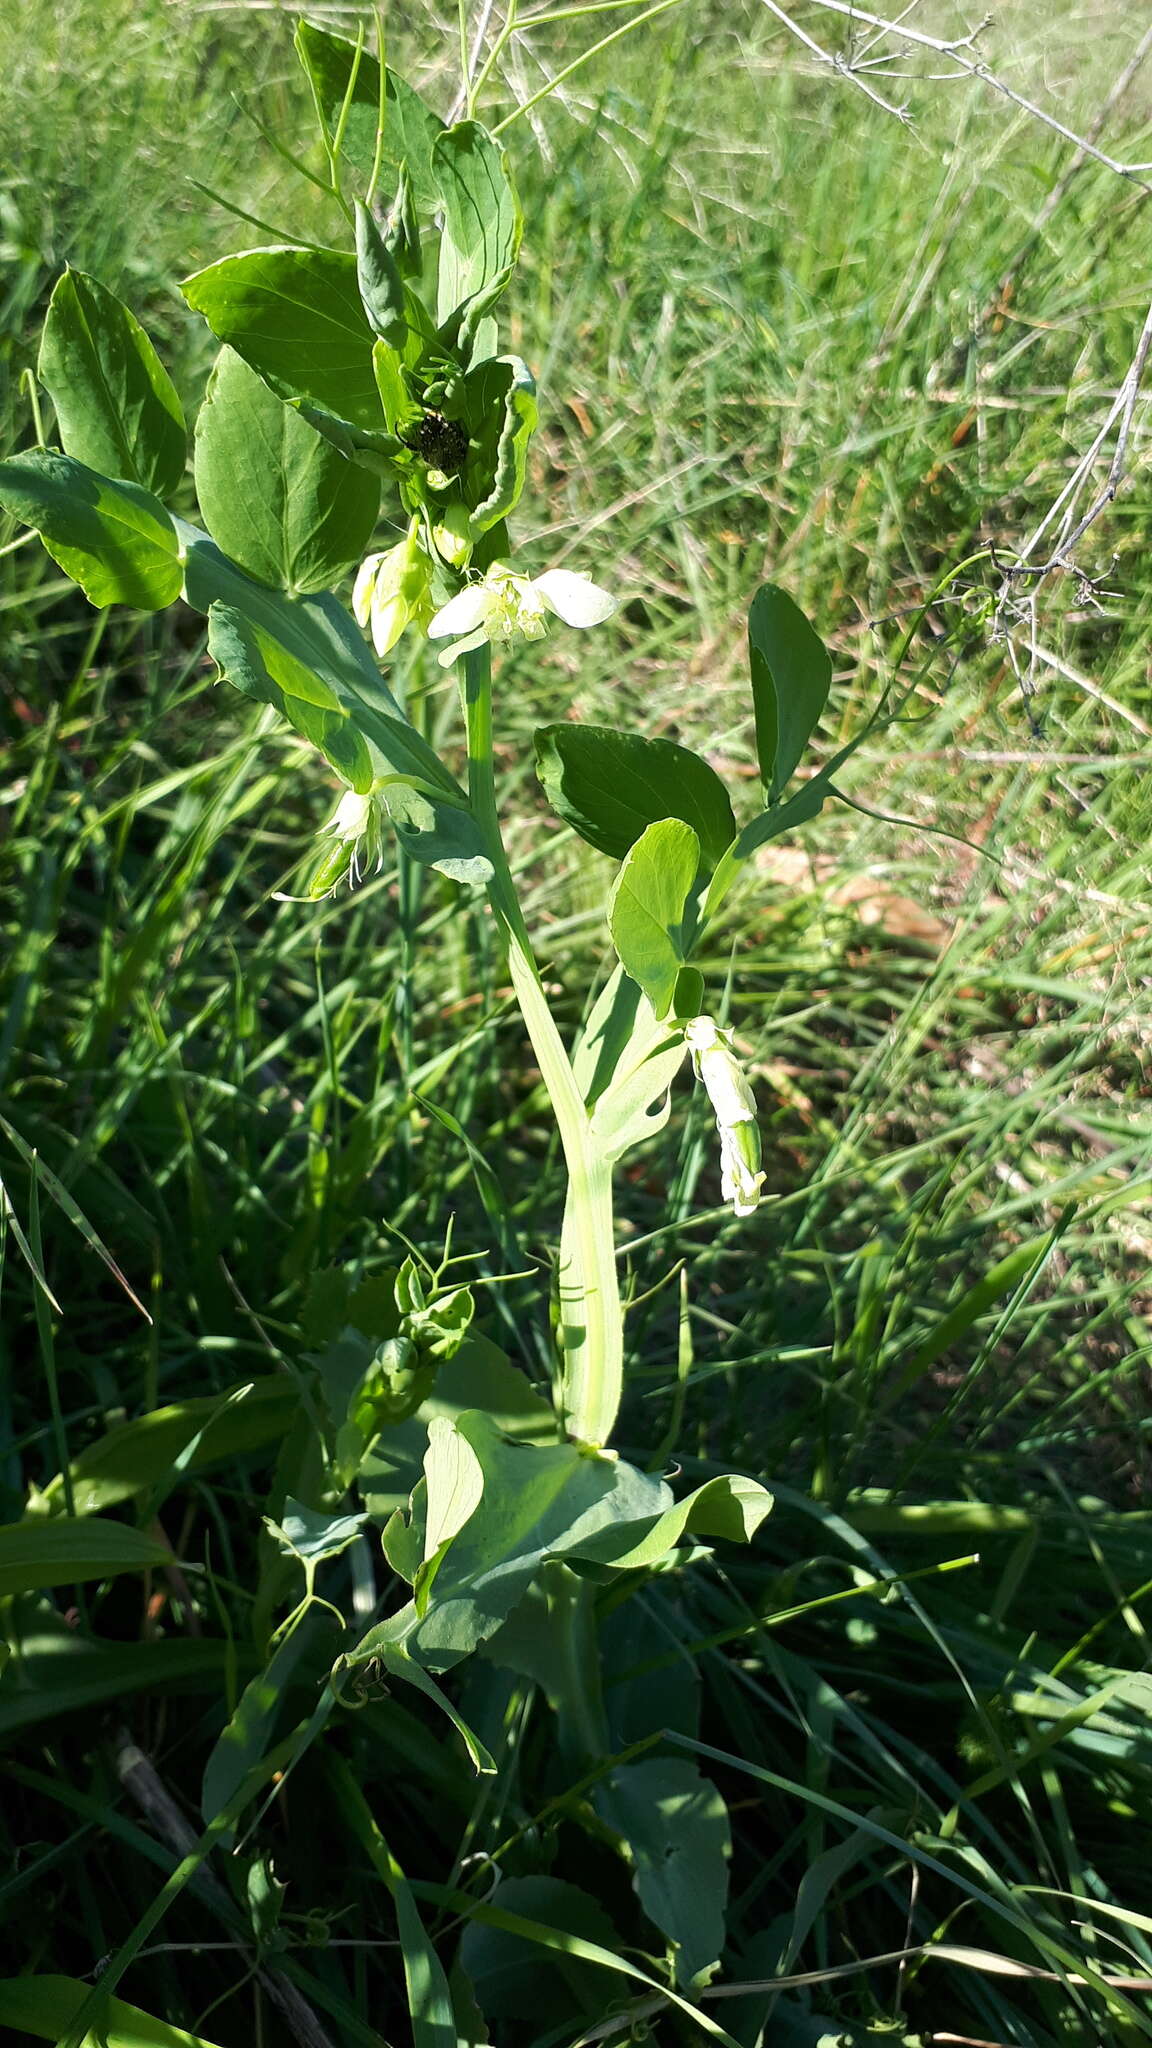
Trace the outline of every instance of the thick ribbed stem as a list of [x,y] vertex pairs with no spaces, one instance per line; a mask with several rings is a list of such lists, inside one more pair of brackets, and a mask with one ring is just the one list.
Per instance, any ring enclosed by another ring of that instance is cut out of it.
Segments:
[[500,833],[494,781],[490,652],[486,645],[464,656],[464,691],[469,753],[469,796],[494,871],[487,893],[507,946],[510,976],[556,1120],[569,1179],[561,1243],[559,1408],[568,1434],[578,1441],[603,1446],[614,1426],[622,1391],[623,1335],[614,1241],[611,1173],[592,1137],[588,1114],[566,1049],[544,993]]

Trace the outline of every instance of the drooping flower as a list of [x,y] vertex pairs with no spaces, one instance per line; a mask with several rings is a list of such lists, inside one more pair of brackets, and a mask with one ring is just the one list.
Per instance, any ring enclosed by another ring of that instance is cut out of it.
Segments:
[[419,520],[413,519],[406,539],[390,550],[367,557],[358,571],[353,592],[353,611],[361,628],[370,626],[374,647],[381,658],[391,651],[409,624],[427,625],[432,616],[431,567],[419,538]]
[[448,667],[467,652],[491,640],[540,639],[548,632],[548,614],[553,614],[571,626],[585,628],[605,622],[618,608],[617,600],[585,576],[565,570],[550,570],[535,578],[515,573],[507,563],[497,562],[489,566],[482,579],[465,587],[433,616],[427,631],[433,640],[459,635],[438,657],[441,666]]
[[320,855],[308,881],[307,900],[317,900],[332,893],[346,876],[354,887],[367,873],[379,871],[383,864],[385,813],[382,797],[374,791],[360,793],[348,788],[343,794],[334,812],[322,829]]
[[732,1201],[736,1216],[750,1215],[758,1205],[765,1175],[761,1168],[761,1143],[752,1088],[735,1053],[731,1033],[719,1026],[713,1017],[704,1013],[687,1023],[684,1037],[691,1052],[695,1073],[705,1087],[716,1118],[721,1148],[721,1180],[723,1199]]

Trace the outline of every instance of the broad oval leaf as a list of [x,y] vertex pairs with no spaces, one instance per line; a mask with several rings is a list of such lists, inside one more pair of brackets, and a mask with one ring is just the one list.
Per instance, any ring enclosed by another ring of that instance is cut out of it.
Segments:
[[718,1961],[725,1944],[731,1833],[727,1808],[718,1790],[689,1759],[659,1757],[617,1766],[592,1795],[596,1812],[627,1844],[633,1869],[633,1883],[644,1912],[674,1946],[676,1981],[685,1988]]
[[803,613],[785,591],[769,583],[757,592],[749,612],[748,637],[757,749],[761,777],[769,802],[777,797],[793,773],[825,707],[833,668],[826,648]]
[[[329,130],[333,134],[348,100],[341,142],[341,152],[366,185],[375,163],[381,95],[380,66],[371,52],[312,22],[301,20],[296,31],[295,46]],[[405,80],[386,67],[384,83],[384,131],[379,160],[396,181],[405,166],[413,194],[423,208],[432,209],[440,196],[432,165],[432,151],[444,124]]]
[[52,398],[64,451],[102,475],[124,479],[165,497],[179,484],[187,455],[187,436],[181,403],[148,335],[125,305],[99,282],[80,271],[68,269],[58,281],[49,304],[39,354],[38,375]]
[[190,306],[203,315],[214,333],[235,350],[283,396],[311,399],[342,419],[364,428],[383,427],[383,418],[372,365],[373,332],[361,302],[355,257],[339,251],[274,245],[224,258],[187,279],[181,287]]
[[673,1004],[678,976],[687,952],[685,918],[700,863],[700,843],[695,831],[679,819],[667,818],[650,825],[628,853],[613,888],[608,911],[609,929],[621,964],[646,995],[657,1018],[666,1016]]
[[36,449],[0,462],[0,504],[38,532],[50,554],[97,607],[119,602],[148,612],[168,605],[179,595],[183,574],[174,522],[158,498],[134,483],[106,478],[68,455]]
[[134,1571],[171,1563],[172,1559],[169,1549],[131,1525],[86,1518],[56,1519],[36,1518],[0,1527],[0,1596],[17,1595],[47,1588],[107,1578],[124,1571]]
[[706,864],[713,868],[737,834],[729,797],[718,775],[700,756],[668,739],[650,739],[609,728],[560,722],[536,731],[537,773],[555,810],[589,845],[622,860],[650,824],[665,818],[678,818],[696,832]]
[[334,445],[272,391],[263,379],[231,348],[225,347],[217,361],[195,429],[195,482],[204,522],[222,551],[261,583],[302,595],[326,590],[366,553],[379,511],[380,480],[339,453]]
[[483,293],[486,313],[509,279],[520,246],[522,219],[504,153],[480,124],[466,120],[438,135],[433,153],[433,169],[443,203],[444,217],[440,244],[436,318],[441,328]]

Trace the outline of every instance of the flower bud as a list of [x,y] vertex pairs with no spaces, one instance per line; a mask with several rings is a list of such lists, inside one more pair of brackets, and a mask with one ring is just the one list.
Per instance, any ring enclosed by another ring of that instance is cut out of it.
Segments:
[[410,623],[425,627],[432,617],[430,562],[419,540],[419,521],[413,520],[406,539],[390,550],[367,557],[357,574],[353,594],[353,610],[360,627],[370,626],[375,651],[382,657],[389,653]]
[[435,547],[444,562],[454,569],[461,570],[466,566],[472,554],[473,542],[467,509],[462,503],[456,502],[447,507],[433,525],[432,536]]
[[688,1022],[684,1036],[691,1052],[696,1076],[703,1082],[716,1117],[721,1146],[721,1180],[723,1199],[732,1201],[736,1216],[749,1215],[758,1205],[765,1175],[761,1168],[761,1144],[752,1089],[735,1054],[731,1034],[717,1025],[712,1016],[704,1014]]

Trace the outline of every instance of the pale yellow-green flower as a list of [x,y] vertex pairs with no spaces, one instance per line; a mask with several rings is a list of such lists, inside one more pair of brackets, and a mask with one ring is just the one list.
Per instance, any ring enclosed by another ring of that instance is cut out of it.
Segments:
[[617,600],[587,577],[567,570],[550,570],[535,578],[517,573],[506,562],[492,563],[481,579],[468,585],[435,614],[427,629],[433,640],[459,635],[438,657],[441,666],[448,667],[465,653],[491,640],[542,639],[548,630],[549,613],[570,625],[581,629],[605,622],[618,609]]

